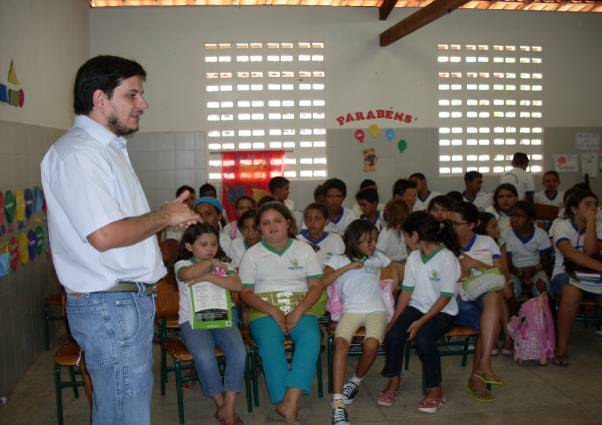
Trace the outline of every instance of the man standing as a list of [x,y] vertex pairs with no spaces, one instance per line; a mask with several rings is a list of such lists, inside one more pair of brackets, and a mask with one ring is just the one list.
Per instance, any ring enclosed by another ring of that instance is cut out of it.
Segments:
[[166,274],[155,234],[167,226],[185,226],[198,221],[198,217],[185,203],[188,193],[184,193],[174,201],[166,203],[159,211],[151,212],[140,183],[130,163],[125,136],[138,130],[140,117],[149,106],[142,95],[146,72],[138,63],[114,56],[98,56],[89,60],[78,70],[74,87],[74,111],[76,115],[74,126],[49,149],[41,164],[42,183],[47,201],[50,241],[54,265],[59,279],[67,293],[67,315],[71,333],[86,355],[86,364],[94,386],[92,416],[94,424],[150,424],[150,403],[152,395],[152,343],[154,308],[154,284]]

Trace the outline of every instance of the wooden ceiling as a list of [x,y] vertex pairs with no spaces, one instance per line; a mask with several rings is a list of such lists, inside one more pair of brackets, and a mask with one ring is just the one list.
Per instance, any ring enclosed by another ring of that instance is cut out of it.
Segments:
[[[394,2],[391,0],[89,0],[92,7],[133,7],[156,6],[271,6],[319,6],[362,7],[380,7],[384,4]],[[493,1],[479,0],[465,2],[460,8],[465,9],[521,10],[530,11],[577,12],[583,13],[590,12],[602,13],[602,0],[562,0],[558,1],[550,0],[524,0],[520,1],[504,0]],[[422,8],[430,4],[434,0],[398,0],[393,7],[400,8]]]

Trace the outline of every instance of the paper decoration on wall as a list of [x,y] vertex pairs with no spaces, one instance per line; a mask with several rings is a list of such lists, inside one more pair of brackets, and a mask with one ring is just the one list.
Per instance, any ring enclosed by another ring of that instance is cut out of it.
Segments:
[[407,149],[407,143],[405,140],[401,139],[400,141],[399,139],[398,146],[399,152],[402,153]]
[[5,221],[4,202],[4,196],[2,192],[0,192],[0,236],[4,235],[5,231],[5,224],[4,226]]
[[4,199],[4,204],[5,214],[7,225],[11,225],[15,220],[16,200],[14,195],[12,191],[9,190],[5,192]]
[[7,252],[0,252],[0,278],[3,277],[7,276],[9,272],[9,268],[10,254]]
[[351,112],[341,115],[336,118],[336,122],[340,127],[347,123],[366,120],[370,120],[383,119],[397,121],[401,123],[409,124],[418,119],[409,114],[394,111],[394,110],[390,108],[388,109],[379,109],[369,110],[366,112]]
[[29,188],[27,188],[24,193],[25,205],[25,215],[28,220],[32,215],[34,210],[34,200],[33,191]]
[[[8,104],[15,107],[23,107],[25,100],[25,92],[21,89],[14,88],[9,87],[5,84],[0,84],[0,102]],[[15,68],[13,62],[11,61],[8,74],[8,81],[9,85],[17,86],[20,84],[16,74]]]
[[595,151],[599,149],[600,143],[600,134],[594,133],[588,133],[580,132],[576,134],[576,147],[578,150]]
[[365,138],[365,134],[363,130],[359,129],[355,131],[354,135],[357,141],[361,143],[363,143]]
[[18,224],[19,229],[23,228],[25,224],[25,202],[24,193],[22,189],[18,189],[15,191],[16,203],[16,212],[15,217]]
[[27,264],[29,260],[29,241],[27,237],[26,233],[22,232],[19,234],[18,241],[18,250],[20,263],[23,265]]
[[390,128],[386,130],[385,135],[387,141],[391,142],[395,137],[395,131],[391,128]]
[[368,131],[371,137],[373,138],[377,138],[380,133],[380,129],[378,125],[377,124],[373,124],[369,126]]
[[13,236],[10,240],[9,242],[9,246],[10,258],[9,263],[11,270],[15,271],[18,267],[19,263],[19,257],[18,242],[17,238]]
[[582,173],[583,175],[587,174],[591,177],[598,177],[598,153],[592,152],[587,153],[581,153],[581,159]]
[[375,150],[374,148],[363,149],[363,171],[366,172],[372,172],[376,171],[376,165],[378,158],[376,155]]
[[41,226],[37,226],[35,229],[36,239],[36,254],[39,255],[44,251],[45,245],[45,234],[44,230]]
[[27,234],[28,244],[28,252],[30,260],[32,261],[36,258],[37,250],[37,237],[35,231],[32,229],[30,229]]
[[553,156],[554,164],[554,170],[560,173],[576,172],[578,171],[577,154],[554,154]]
[[42,212],[44,204],[44,196],[42,190],[38,185],[34,189],[34,214],[39,214]]

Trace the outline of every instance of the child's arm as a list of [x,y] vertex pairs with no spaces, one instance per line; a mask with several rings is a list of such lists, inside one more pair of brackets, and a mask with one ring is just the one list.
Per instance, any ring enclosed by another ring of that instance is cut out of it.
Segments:
[[324,287],[328,286],[334,282],[342,275],[349,270],[361,268],[362,264],[359,262],[355,261],[350,263],[343,267],[336,270],[329,266],[325,266],[324,270],[324,274],[322,278],[322,283]]
[[206,259],[208,260],[203,260],[189,266],[181,267],[178,271],[178,277],[180,281],[184,282],[197,281],[201,281],[206,274],[210,272],[213,263],[211,259]]
[[473,268],[485,269],[486,270],[494,268],[500,268],[495,265],[497,260],[499,265],[499,259],[493,259],[493,265],[489,265],[482,262],[474,258],[469,255],[464,255],[459,259],[460,263],[463,270],[469,270]]
[[584,267],[595,270],[602,273],[602,262],[598,261],[595,259],[584,253],[579,251],[574,247],[570,244],[568,240],[560,240],[557,244],[558,250],[560,251],[564,258]]
[[254,309],[271,316],[278,325],[284,333],[286,329],[285,324],[285,315],[281,310],[274,306],[266,302],[259,297],[255,294],[252,288],[243,287],[240,294],[243,301],[249,306]]
[[596,220],[597,210],[589,210],[585,213],[586,223],[586,229],[584,239],[584,253],[590,256],[598,254],[598,244],[596,224]]
[[551,258],[550,252],[544,252],[540,254],[540,264],[541,270],[543,270],[546,274],[551,275],[551,271],[552,267]]
[[208,281],[216,285],[221,287],[232,291],[239,292],[242,290],[242,286],[240,278],[235,274],[229,275],[226,277],[217,276],[211,273],[207,273],[203,278],[204,281]]
[[422,327],[426,323],[442,311],[445,307],[450,301],[452,297],[441,295],[437,300],[431,307],[426,314],[419,319],[413,322],[408,328],[408,336],[407,340],[411,340],[415,337],[417,333]]
[[409,304],[413,288],[414,287],[402,287],[402,292],[400,293],[398,301],[393,315],[386,329],[386,333],[387,333],[407,307]]

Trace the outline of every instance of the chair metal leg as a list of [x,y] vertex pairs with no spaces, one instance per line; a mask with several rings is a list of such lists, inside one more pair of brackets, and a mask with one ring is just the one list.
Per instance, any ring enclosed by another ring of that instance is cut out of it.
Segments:
[[76,376],[75,368],[72,366],[69,367],[69,372],[71,380],[74,396],[76,398],[80,397],[79,396],[79,392],[78,392]]
[[328,391],[330,394],[333,393],[333,363],[334,335],[329,335],[327,345],[327,363],[328,371],[327,369],[328,377]]
[[318,396],[320,399],[323,398],[323,381],[321,353],[322,352],[320,349],[320,354],[318,358],[317,365],[317,377],[318,383],[317,381],[318,391]]
[[180,361],[176,359],[175,362],[176,388],[178,408],[179,424],[182,425],[185,423],[184,418],[184,408],[182,388],[182,376],[181,365]]
[[245,383],[245,391],[247,406],[247,410],[249,413],[253,411],[252,393],[251,378],[251,371],[250,373],[251,365],[251,356],[250,352],[247,352],[246,360],[245,365],[245,373],[244,377]]
[[58,425],[63,425],[63,416],[62,397],[61,374],[61,367],[55,363],[54,367],[55,387],[56,399],[57,415],[57,419]]
[[257,371],[258,363],[257,358],[258,354],[255,348],[251,348],[251,371],[253,391],[254,403],[257,408],[259,406],[258,381]]
[[470,337],[466,337],[464,342],[463,349],[462,362],[462,366],[465,367],[467,363],[467,360],[469,352]]
[[160,373],[161,379],[160,392],[161,396],[165,396],[165,388],[167,381],[167,377],[168,373],[167,368],[167,354],[163,347],[161,347],[161,356]]

